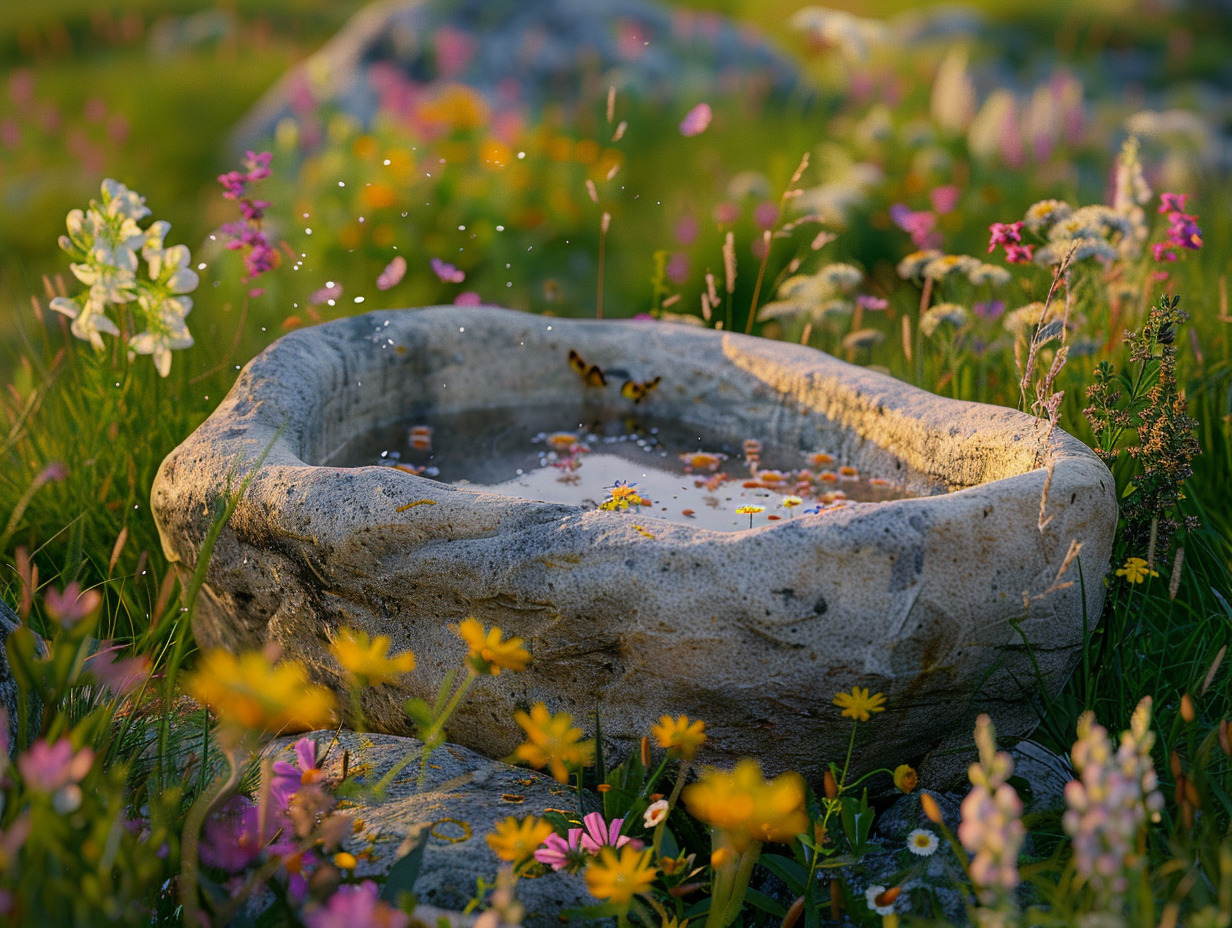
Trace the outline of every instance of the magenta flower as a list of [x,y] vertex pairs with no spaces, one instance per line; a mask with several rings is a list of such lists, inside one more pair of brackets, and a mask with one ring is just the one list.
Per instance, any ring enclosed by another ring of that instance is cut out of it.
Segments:
[[892,220],[899,228],[908,233],[917,248],[926,249],[939,247],[941,240],[940,234],[935,231],[936,217],[932,212],[912,210],[904,204],[897,203],[892,205],[889,212]]
[[580,843],[583,832],[581,828],[568,829],[567,837],[563,838],[556,834],[549,835],[541,847],[534,852],[534,859],[550,866],[557,871],[565,869],[573,873],[585,866],[589,855],[581,848]]
[[934,189],[930,194],[930,200],[934,210],[940,214],[947,214],[953,211],[957,205],[961,194],[960,188],[955,185],[945,185]]
[[1030,263],[1033,257],[1034,245],[1028,244],[1024,245],[1006,244],[1006,259],[1007,263],[1015,264],[1020,263]]
[[863,309],[867,310],[878,311],[885,310],[888,306],[888,301],[884,298],[866,294],[862,294],[856,297],[856,304]]
[[259,833],[259,816],[256,804],[246,797],[236,797],[208,819],[204,825],[200,849],[200,858],[205,865],[219,868],[231,873],[239,872],[254,862],[266,843]]
[[471,291],[463,291],[456,296],[454,300],[454,305],[461,306],[479,306],[483,304],[480,296],[477,292]]
[[765,201],[755,206],[754,213],[754,220],[758,228],[765,230],[773,228],[777,222],[779,217],[779,208],[778,204],[772,201]]
[[305,911],[304,920],[308,928],[357,928],[364,925],[373,928],[407,928],[410,917],[378,898],[379,891],[375,882],[367,880],[358,885],[344,885],[339,888],[324,906],[317,906]]
[[433,271],[442,282],[455,284],[462,283],[465,279],[465,273],[456,267],[438,258],[432,258],[430,264]]
[[609,846],[617,849],[631,843],[632,839],[619,833],[624,819],[613,819],[610,824],[605,824],[602,814],[594,811],[583,818],[584,831],[581,837],[581,846],[583,850],[593,855],[597,855],[601,847]]
[[1008,246],[1021,243],[1021,231],[1024,223],[1021,221],[1009,224],[999,223],[994,223],[989,227],[990,233],[990,243],[987,250],[989,254],[999,245]]
[[303,786],[319,781],[322,775],[319,765],[322,759],[317,757],[318,745],[314,740],[305,737],[298,740],[293,748],[297,764],[280,760],[273,764],[270,791],[271,796],[282,809],[286,809],[292,796]]
[[1188,194],[1184,194],[1168,193],[1161,193],[1160,204],[1157,211],[1161,214],[1167,214],[1173,212],[1179,212],[1183,213]]
[[[247,186],[270,176],[271,152],[256,153],[248,151],[243,162],[245,172],[231,171],[217,177],[224,190],[222,197],[238,201],[243,221],[224,224],[219,232],[227,239],[226,247],[231,250],[243,250],[245,280],[251,280],[277,266],[277,254],[265,236],[261,226],[264,212],[271,205],[266,201],[253,199],[247,195]],[[259,296],[263,291],[255,287],[248,292],[250,296]]]
[[680,124],[680,133],[686,137],[692,137],[702,134],[708,127],[712,119],[712,110],[708,104],[703,102],[698,104],[689,111]]
[[407,262],[403,256],[397,254],[380,274],[377,279],[376,284],[378,290],[385,291],[397,285],[403,278],[407,269]]

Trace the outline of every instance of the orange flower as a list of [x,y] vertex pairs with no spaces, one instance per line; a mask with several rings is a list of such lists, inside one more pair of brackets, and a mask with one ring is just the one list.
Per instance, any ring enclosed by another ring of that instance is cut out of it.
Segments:
[[683,790],[683,799],[690,813],[703,822],[723,830],[735,852],[743,852],[752,841],[786,843],[808,828],[809,819],[804,807],[805,799],[804,781],[798,773],[788,772],[768,781],[764,779],[758,761],[743,758],[731,772],[708,768],[699,781]]
[[531,657],[522,646],[524,640],[516,636],[502,641],[502,630],[495,626],[487,631],[478,620],[472,617],[460,623],[455,632],[467,643],[470,650],[465,662],[479,675],[499,675],[501,669],[522,671]]
[[665,714],[652,729],[652,734],[659,746],[671,751],[673,755],[687,760],[693,758],[707,739],[704,733],[705,723],[700,720],[690,721],[687,715],[680,715],[674,720]]

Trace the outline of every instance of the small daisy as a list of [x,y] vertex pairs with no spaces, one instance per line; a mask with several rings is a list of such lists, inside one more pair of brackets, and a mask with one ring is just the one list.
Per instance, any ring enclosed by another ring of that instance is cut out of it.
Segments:
[[888,905],[878,905],[876,900],[888,891],[885,886],[877,884],[872,884],[866,890],[865,894],[868,907],[878,915],[888,915],[894,913],[894,907],[892,902]]
[[907,835],[907,848],[914,855],[925,857],[931,856],[937,850],[939,843],[937,836],[929,830],[918,828]]

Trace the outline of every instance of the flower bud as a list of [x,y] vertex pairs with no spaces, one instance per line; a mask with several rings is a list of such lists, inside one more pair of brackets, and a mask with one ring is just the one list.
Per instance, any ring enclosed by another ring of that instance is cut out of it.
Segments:
[[943,816],[940,807],[932,795],[926,792],[920,793],[921,808],[925,816],[932,822],[938,825],[943,825]]
[[837,798],[839,794],[839,790],[837,782],[831,770],[826,770],[823,779],[824,791],[826,798],[832,800]]
[[901,885],[891,887],[875,897],[874,901],[877,906],[885,907],[893,905],[901,893],[902,889]]
[[640,759],[643,767],[649,769],[652,763],[650,740],[648,736],[643,736],[641,740],[640,751]]
[[1195,721],[1196,714],[1193,699],[1186,693],[1182,695],[1180,703],[1180,714],[1183,720],[1187,724],[1191,724]]

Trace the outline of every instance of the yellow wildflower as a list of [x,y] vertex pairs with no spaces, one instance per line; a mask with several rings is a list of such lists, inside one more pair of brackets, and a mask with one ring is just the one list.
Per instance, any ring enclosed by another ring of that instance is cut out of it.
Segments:
[[660,747],[668,749],[673,755],[687,760],[693,758],[699,749],[707,739],[704,733],[705,723],[700,720],[690,721],[687,715],[680,715],[674,720],[665,714],[652,729],[652,734]]
[[904,793],[911,793],[916,787],[918,783],[918,777],[917,772],[909,765],[903,764],[896,767],[893,773],[893,780],[895,787]]
[[552,826],[544,820],[532,815],[519,820],[513,817],[509,817],[496,824],[494,830],[485,836],[486,843],[500,859],[518,864],[530,858],[536,850],[553,831]]
[[552,715],[543,703],[536,703],[529,714],[520,710],[515,713],[515,721],[526,731],[527,741],[517,747],[513,755],[515,760],[525,762],[536,768],[548,767],[553,777],[560,783],[567,783],[569,767],[585,767],[593,762],[595,749],[593,740],[583,740],[581,729],[573,726],[572,716],[565,712]]
[[648,891],[655,878],[656,872],[651,862],[651,853],[650,849],[638,850],[630,843],[617,850],[610,846],[601,846],[599,854],[587,867],[585,876],[588,889],[596,898],[608,900],[618,906],[627,905],[635,895]]
[[842,715],[851,718],[856,721],[865,722],[870,719],[870,715],[884,711],[885,695],[878,693],[870,696],[868,688],[853,686],[851,693],[841,692],[835,695],[832,703],[842,708]]
[[362,630],[343,629],[330,646],[330,651],[349,675],[373,686],[396,682],[399,677],[414,670],[416,662],[412,651],[405,651],[391,657],[388,653],[391,642],[390,636],[381,635],[371,638]]
[[309,730],[330,726],[333,722],[334,697],[327,688],[310,683],[302,665],[293,661],[276,662],[263,651],[249,651],[237,656],[222,649],[213,649],[202,654],[200,667],[186,682],[187,692],[200,702],[209,706],[223,723],[273,733]]
[[470,650],[465,662],[479,675],[498,675],[502,669],[522,671],[531,657],[522,646],[524,640],[515,636],[502,641],[502,630],[496,626],[487,631],[478,620],[472,617],[460,623],[455,632],[466,642]]
[[684,790],[683,797],[690,813],[702,822],[723,829],[734,851],[743,852],[752,841],[785,843],[806,830],[809,820],[805,808],[804,780],[797,773],[787,772],[769,781],[764,779],[758,762],[748,758],[740,760],[732,771],[708,769],[699,781]]
[[758,505],[745,505],[738,508],[734,511],[738,514],[746,514],[753,515],[764,511],[766,507]]
[[1117,576],[1124,577],[1130,584],[1138,584],[1144,581],[1148,576],[1155,577],[1159,576],[1158,572],[1150,568],[1146,560],[1136,557],[1130,557],[1125,561],[1124,566],[1115,572]]

